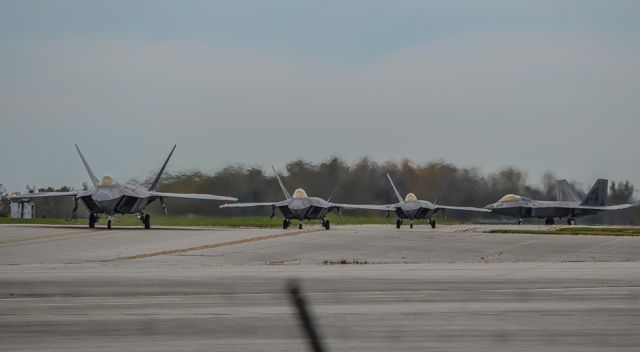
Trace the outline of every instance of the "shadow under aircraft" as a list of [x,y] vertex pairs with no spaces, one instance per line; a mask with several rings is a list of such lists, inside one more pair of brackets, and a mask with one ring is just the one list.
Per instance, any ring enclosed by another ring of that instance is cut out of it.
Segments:
[[343,209],[365,209],[388,210],[384,205],[377,206],[359,205],[335,203],[331,201],[337,189],[333,192],[327,200],[317,197],[309,197],[303,188],[297,188],[291,196],[274,167],[273,170],[277,180],[286,198],[285,200],[274,202],[253,202],[226,204],[220,206],[221,208],[242,207],[251,207],[268,206],[272,208],[272,219],[275,215],[275,210],[278,209],[284,217],[282,225],[282,229],[288,229],[293,220],[300,220],[298,228],[303,229],[303,220],[320,220],[321,224],[326,230],[330,230],[330,221],[325,218],[328,213],[337,208],[339,212]]
[[556,180],[556,201],[549,201],[535,200],[525,197],[512,194],[508,194],[504,196],[497,202],[486,206],[485,208],[490,210],[494,213],[519,218],[518,224],[521,224],[523,218],[545,218],[545,225],[554,225],[554,218],[566,218],[569,225],[576,225],[575,218],[588,215],[593,215],[604,211],[619,210],[632,207],[632,204],[625,204],[606,206],[608,195],[608,180],[604,179],[598,179],[583,200],[579,196],[566,180]]
[[94,187],[81,191],[57,192],[49,192],[18,194],[12,195],[13,199],[60,196],[67,196],[74,197],[75,203],[74,213],[77,209],[79,199],[90,212],[89,221],[89,228],[94,228],[103,213],[107,218],[107,228],[112,229],[112,216],[116,214],[137,214],[138,218],[144,225],[145,229],[151,228],[150,214],[145,214],[145,207],[155,201],[159,201],[165,214],[167,213],[164,201],[168,198],[227,201],[236,201],[236,198],[206,194],[188,194],[160,192],[156,191],[161,177],[176,147],[174,146],[150,186],[146,188],[132,184],[122,184],[115,182],[112,176],[107,175],[98,180],[91,169],[76,143],[76,148]]

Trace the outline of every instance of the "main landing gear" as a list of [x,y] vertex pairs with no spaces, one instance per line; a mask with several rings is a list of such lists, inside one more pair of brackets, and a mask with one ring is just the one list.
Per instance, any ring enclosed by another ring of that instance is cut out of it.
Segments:
[[109,229],[109,231],[112,227],[112,216],[110,215],[108,216],[107,225],[107,229]]
[[99,219],[97,215],[93,213],[90,213],[89,218],[89,228],[95,228],[95,226],[98,220]]
[[286,230],[287,229],[288,229],[291,224],[291,221],[287,219],[283,219],[283,221],[282,228]]
[[435,229],[436,227],[436,221],[437,220],[433,219],[429,221],[429,225],[430,224],[432,229]]
[[401,219],[397,219],[396,222],[396,228],[399,229],[400,229],[402,224],[402,220]]
[[138,218],[143,224],[145,229],[150,229],[151,227],[150,216],[149,214],[145,214],[141,212],[141,213],[138,214]]
[[570,225],[576,225],[576,221],[575,218],[568,218],[567,220],[567,224]]
[[325,219],[321,219],[321,224],[326,230],[330,230],[330,221]]
[[545,225],[554,225],[555,221],[554,223],[554,218],[546,218],[545,221]]

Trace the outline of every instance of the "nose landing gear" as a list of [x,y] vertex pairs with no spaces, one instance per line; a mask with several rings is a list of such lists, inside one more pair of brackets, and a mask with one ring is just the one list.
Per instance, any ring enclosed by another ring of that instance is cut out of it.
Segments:
[[570,225],[576,225],[576,221],[575,218],[568,218],[567,220],[567,224]]
[[545,225],[552,225],[556,222],[554,222],[554,218],[546,218],[545,221]]

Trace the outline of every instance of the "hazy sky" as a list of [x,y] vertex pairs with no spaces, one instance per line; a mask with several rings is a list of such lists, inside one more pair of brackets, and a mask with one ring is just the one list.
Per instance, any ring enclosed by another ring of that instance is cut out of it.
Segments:
[[0,1],[0,180],[10,191],[21,190],[26,184],[79,186],[88,179],[72,144],[78,142],[98,175],[110,173],[120,180],[143,176],[159,166],[173,143],[179,144],[168,170],[199,168],[210,172],[230,163],[280,167],[297,158],[318,162],[336,154],[352,161],[366,155],[378,161],[408,158],[420,163],[441,158],[461,166],[477,166],[487,173],[512,164],[528,172],[532,182],[538,183],[545,170],[553,170],[560,176],[590,184],[597,177],[630,180],[640,187],[640,1],[377,1],[21,1]]

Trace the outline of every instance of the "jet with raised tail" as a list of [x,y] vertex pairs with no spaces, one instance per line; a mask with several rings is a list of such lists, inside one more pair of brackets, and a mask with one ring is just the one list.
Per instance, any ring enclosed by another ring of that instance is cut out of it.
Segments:
[[545,225],[553,225],[555,222],[554,218],[566,218],[569,225],[575,225],[577,217],[596,214],[600,212],[625,209],[634,206],[630,204],[606,205],[608,196],[608,180],[604,179],[598,179],[586,196],[584,200],[579,196],[566,180],[556,180],[556,201],[547,201],[535,200],[525,197],[513,194],[507,194],[495,203],[487,205],[485,208],[495,213],[519,218],[518,223],[521,224],[523,218],[545,218]]
[[384,206],[372,206],[335,203],[331,201],[336,192],[335,190],[327,200],[319,197],[310,197],[304,189],[298,188],[291,194],[290,194],[274,168],[272,168],[282,191],[286,199],[281,201],[267,202],[256,202],[225,204],[220,208],[245,207],[256,207],[263,206],[272,208],[272,213],[271,217],[274,217],[276,209],[280,211],[284,217],[282,225],[283,229],[288,229],[291,225],[293,220],[300,220],[298,228],[303,229],[303,220],[320,220],[321,224],[326,230],[330,230],[330,220],[326,219],[327,214],[336,208],[339,212],[343,209],[370,209],[373,207],[378,210],[389,210]]
[[150,215],[145,213],[145,207],[157,200],[161,203],[162,208],[166,216],[165,199],[173,198],[224,201],[236,201],[237,198],[206,194],[190,194],[159,192],[156,189],[163,173],[175,149],[175,144],[161,168],[149,187],[145,188],[138,185],[117,183],[112,176],[107,175],[98,180],[76,143],[76,148],[94,187],[81,191],[59,192],[49,192],[18,194],[12,195],[13,199],[61,196],[74,197],[75,204],[74,213],[78,208],[78,200],[82,202],[90,212],[89,219],[89,228],[94,228],[101,215],[107,216],[107,228],[111,230],[113,214],[136,214],[146,229],[151,228]]

